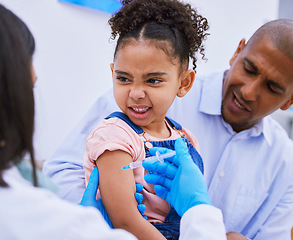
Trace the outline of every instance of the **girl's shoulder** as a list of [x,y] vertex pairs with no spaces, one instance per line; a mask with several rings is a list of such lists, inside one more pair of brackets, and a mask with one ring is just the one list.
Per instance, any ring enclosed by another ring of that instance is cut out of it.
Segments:
[[185,136],[194,147],[200,154],[200,150],[198,141],[194,135],[193,135],[191,131],[183,127],[182,129],[182,133],[183,132]]
[[131,139],[139,138],[135,131],[125,122],[122,120],[116,117],[112,117],[108,119],[103,119],[98,125],[90,134],[87,139],[87,142],[92,140],[91,139],[99,138],[98,139],[102,138],[104,140],[116,140],[120,139],[120,140],[124,139],[125,140],[130,138]]

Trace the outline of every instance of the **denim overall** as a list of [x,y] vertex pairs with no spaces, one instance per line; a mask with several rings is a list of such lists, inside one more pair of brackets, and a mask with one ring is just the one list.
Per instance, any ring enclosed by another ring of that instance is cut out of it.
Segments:
[[[165,219],[164,223],[157,223],[153,224],[164,236],[167,240],[175,240],[179,239],[180,225],[180,221],[181,217],[180,217],[172,206],[170,206],[170,209]],[[195,163],[199,168],[202,173],[204,171],[202,158],[192,144],[189,143],[188,139],[184,137],[183,132],[181,135],[183,139],[186,143],[189,149],[189,153],[192,157],[192,158]],[[114,112],[104,119],[110,119],[108,118],[116,117],[122,120],[128,124],[137,134],[141,134],[145,131],[142,128],[134,124],[128,117],[128,116],[121,112]],[[151,143],[151,146],[156,147],[164,147],[169,149],[174,150],[175,146],[175,140],[166,140],[162,141],[145,141],[145,157],[151,156],[147,146],[146,142]],[[182,126],[173,120],[167,117],[164,117],[170,126],[174,129],[178,130],[179,132],[182,130]]]

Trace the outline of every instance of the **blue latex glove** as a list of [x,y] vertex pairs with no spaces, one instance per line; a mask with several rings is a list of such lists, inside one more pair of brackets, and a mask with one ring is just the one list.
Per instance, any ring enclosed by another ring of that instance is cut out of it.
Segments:
[[[178,138],[175,142],[175,147],[176,155],[163,163],[158,162],[160,161],[153,162],[143,161],[143,167],[151,173],[146,175],[145,176],[145,180],[149,183],[155,185],[155,191],[158,196],[167,201],[172,205],[181,217],[189,208],[201,204],[207,204],[211,205],[211,203],[206,184],[203,176],[196,164],[193,161],[189,153],[186,145],[182,138]],[[154,147],[150,149],[150,152],[153,156],[158,151],[162,154],[172,150],[166,148]]]
[[[101,199],[96,200],[96,196],[98,188],[99,182],[99,172],[97,166],[91,173],[89,181],[82,198],[80,205],[87,206],[89,206],[97,208],[102,214],[106,222],[108,223],[111,228],[113,228],[113,226],[109,217],[106,211],[102,201]],[[138,203],[138,208],[139,212],[143,215],[146,208],[146,206],[142,204],[141,203],[143,199],[143,195],[138,192],[142,192],[143,186],[139,184],[136,184],[136,191],[135,196],[136,200]],[[144,218],[146,218],[145,215]]]

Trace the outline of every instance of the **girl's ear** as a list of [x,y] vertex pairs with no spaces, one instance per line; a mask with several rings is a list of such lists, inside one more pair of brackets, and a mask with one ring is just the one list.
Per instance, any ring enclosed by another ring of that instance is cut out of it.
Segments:
[[195,71],[191,69],[188,69],[183,75],[183,76],[181,80],[181,84],[178,90],[177,95],[178,97],[182,97],[186,95],[189,91],[193,85],[195,77]]
[[115,63],[111,63],[110,65],[111,73],[112,71],[112,75],[113,77],[114,64]]
[[281,110],[285,110],[289,109],[289,108],[293,103],[293,96],[291,96],[291,98],[281,107],[280,108]]

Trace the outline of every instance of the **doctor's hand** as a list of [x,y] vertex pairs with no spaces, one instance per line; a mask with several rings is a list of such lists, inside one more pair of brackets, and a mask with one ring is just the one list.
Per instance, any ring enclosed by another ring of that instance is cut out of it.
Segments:
[[[211,205],[211,203],[206,184],[203,176],[196,164],[193,161],[189,153],[186,145],[182,138],[178,138],[175,142],[175,148],[176,154],[174,157],[166,159],[164,163],[149,161],[143,161],[143,167],[151,173],[145,175],[146,182],[155,185],[155,191],[158,196],[167,201],[174,207],[177,213],[181,216],[189,209],[194,206],[201,204],[207,204]],[[158,147],[154,147],[150,149],[150,153],[154,156],[158,150],[162,154],[172,150]]]
[[[99,172],[97,166],[91,173],[89,181],[82,198],[80,205],[87,206],[95,207],[96,208],[100,211],[103,216],[105,220],[112,229],[114,227],[113,226],[104,206],[101,198],[97,200],[96,197],[97,192],[99,183]],[[142,216],[143,216],[144,212],[146,208],[145,205],[141,204],[142,200],[143,200],[143,196],[140,192],[142,191],[143,187],[141,184],[136,184],[136,191],[135,196],[136,200],[138,203],[138,207],[137,207]],[[144,218],[146,218],[145,215]]]

